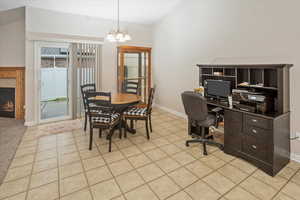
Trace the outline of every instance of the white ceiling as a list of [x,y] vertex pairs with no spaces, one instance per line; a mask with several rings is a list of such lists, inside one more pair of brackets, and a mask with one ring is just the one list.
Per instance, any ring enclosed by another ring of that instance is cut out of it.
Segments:
[[[29,6],[64,12],[68,13],[84,15],[103,18],[108,19],[116,19],[117,13],[117,0],[0,0],[0,11],[19,7],[24,6]],[[182,0],[120,0],[120,17],[121,21],[141,23],[149,24],[153,23],[161,18],[167,14],[174,7]]]

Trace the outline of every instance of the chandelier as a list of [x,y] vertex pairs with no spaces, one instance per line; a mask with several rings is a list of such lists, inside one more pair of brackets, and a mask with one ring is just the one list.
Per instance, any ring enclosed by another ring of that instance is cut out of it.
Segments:
[[120,5],[119,0],[118,1],[118,5],[117,10],[118,8],[117,23],[117,29],[115,30],[110,31],[107,35],[107,37],[106,37],[108,41],[113,42],[123,42],[130,41],[131,39],[131,37],[127,32],[123,31],[120,30]]

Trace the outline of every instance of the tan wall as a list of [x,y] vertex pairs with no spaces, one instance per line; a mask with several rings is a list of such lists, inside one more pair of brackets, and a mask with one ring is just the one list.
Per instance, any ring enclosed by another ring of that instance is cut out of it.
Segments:
[[5,11],[0,11],[0,65],[5,67],[12,66],[14,67],[18,66],[25,67],[25,8],[23,7],[21,8],[13,9]]
[[[300,32],[299,20],[300,16],[298,9],[300,6],[300,1],[294,0],[281,1],[279,0],[253,0],[249,1],[231,0],[192,0],[188,1],[183,1],[175,10],[156,25],[154,32],[154,73],[155,83],[157,87],[157,94],[156,103],[162,106],[183,113],[183,109],[180,97],[181,92],[192,89],[198,86],[198,70],[194,65],[204,63],[212,63],[216,64],[229,63],[291,63],[295,65],[291,70],[291,134],[293,135],[300,130],[299,115],[300,117],[300,95],[299,91],[300,79],[300,42],[299,38]],[[300,155],[300,141],[292,141],[292,152],[296,153]]]

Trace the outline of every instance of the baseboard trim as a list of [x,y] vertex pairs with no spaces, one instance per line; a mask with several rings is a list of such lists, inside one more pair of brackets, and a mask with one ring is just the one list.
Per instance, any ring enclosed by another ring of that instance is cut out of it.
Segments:
[[154,107],[156,107],[170,113],[182,118],[187,119],[187,118],[186,114],[182,113],[166,107],[162,106],[158,104],[154,104]]
[[32,121],[26,122],[25,120],[24,126],[28,126],[28,127],[36,125],[36,122]]
[[291,153],[291,160],[295,161],[299,163],[300,163],[300,155],[299,154]]

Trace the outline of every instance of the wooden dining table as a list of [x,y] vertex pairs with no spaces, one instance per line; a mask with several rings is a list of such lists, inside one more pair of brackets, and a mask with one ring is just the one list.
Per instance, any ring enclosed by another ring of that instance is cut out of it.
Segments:
[[[111,96],[111,104],[115,106],[128,107],[128,105],[135,104],[139,103],[141,101],[142,97],[138,95],[125,93],[113,93]],[[107,97],[99,96],[97,96],[93,98],[96,100],[107,100]]]
[[[111,98],[111,103],[114,108],[117,112],[121,113],[126,110],[129,106],[132,106],[138,104],[142,99],[142,97],[138,95],[125,93],[112,93]],[[130,128],[125,121],[122,121],[122,127],[127,129],[127,131],[133,134],[137,132],[136,131],[133,126],[133,121],[131,121],[130,126]],[[100,100],[98,101],[104,100],[108,100],[108,97],[100,96],[94,96],[96,97],[91,97],[95,100]]]

